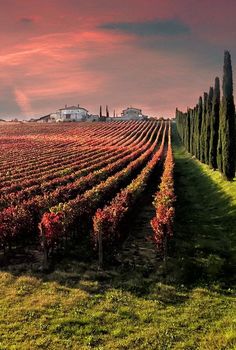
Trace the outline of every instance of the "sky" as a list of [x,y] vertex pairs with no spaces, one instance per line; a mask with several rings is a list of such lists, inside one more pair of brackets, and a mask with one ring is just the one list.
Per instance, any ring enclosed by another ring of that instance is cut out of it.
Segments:
[[173,117],[176,107],[183,110],[196,104],[200,95],[212,85],[216,76],[222,77],[224,49],[230,50],[234,72],[236,65],[236,24],[235,20],[236,0],[66,0],[0,0],[0,118],[11,119],[16,117],[20,119],[42,116],[54,112],[65,105],[80,105],[88,109],[90,113],[98,114],[100,105],[108,105],[111,113],[115,110],[118,115],[128,106],[141,108],[144,114],[157,117]]

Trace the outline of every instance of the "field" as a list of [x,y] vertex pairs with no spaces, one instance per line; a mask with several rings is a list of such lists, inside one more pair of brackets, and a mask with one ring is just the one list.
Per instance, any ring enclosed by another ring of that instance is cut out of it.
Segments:
[[[136,205],[156,168],[160,166],[163,159],[168,137],[169,124],[156,122],[144,123],[134,122],[128,123],[122,122],[106,124],[57,125],[45,127],[40,126],[32,129],[14,128],[11,135],[3,128],[2,140],[3,146],[3,151],[1,171],[0,224],[1,231],[0,238],[4,256],[11,255],[14,248],[23,248],[41,245],[44,253],[44,268],[48,263],[49,256],[67,250],[79,241],[81,246],[86,245],[86,250],[98,248],[100,263],[110,255],[114,256],[116,248],[126,238],[120,233],[130,211]],[[102,248],[100,236],[102,230]],[[107,222],[111,222],[108,227]]]
[[[236,349],[235,267],[236,263],[236,191],[235,182],[225,182],[218,171],[211,170],[186,152],[181,145],[174,126],[172,128],[172,141],[175,163],[175,221],[173,237],[168,237],[168,252],[163,261],[160,246],[150,239],[154,234],[149,221],[154,218],[156,209],[152,203],[166,165],[165,161],[170,140],[168,136],[170,126],[168,122],[123,122],[119,123],[93,123],[53,125],[0,125],[0,141],[2,151],[0,157],[1,194],[0,198],[1,216],[0,226],[1,252],[0,349],[219,349]],[[98,269],[99,262],[103,269]]]

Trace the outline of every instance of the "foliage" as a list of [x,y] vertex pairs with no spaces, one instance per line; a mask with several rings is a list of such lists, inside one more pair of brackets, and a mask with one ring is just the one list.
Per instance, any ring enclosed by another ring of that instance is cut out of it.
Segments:
[[235,175],[236,150],[235,149],[236,142],[235,117],[235,109],[233,93],[233,82],[232,73],[231,58],[230,54],[227,50],[225,53],[224,62],[223,89],[223,95],[220,108],[219,135],[218,150],[218,161],[221,172],[223,173],[227,180],[232,180]]
[[211,86],[208,94],[204,92],[204,101],[202,106],[202,98],[199,99],[199,103],[193,110],[188,108],[187,113],[184,113],[176,109],[176,119],[178,131],[184,145],[189,152],[197,157],[200,161],[209,165],[216,171],[217,167],[227,180],[231,180],[235,177],[236,159],[236,137],[235,114],[235,109],[233,93],[233,81],[231,59],[230,53],[225,51],[224,59],[223,82],[223,95],[220,102],[220,84],[218,76],[215,80],[214,90]]
[[163,258],[166,258],[167,252],[167,245],[168,241],[173,235],[173,226],[175,210],[174,207],[175,198],[174,191],[174,179],[173,175],[174,163],[171,142],[171,134],[169,129],[169,137],[167,154],[164,166],[164,169],[159,190],[156,194],[153,203],[156,210],[156,215],[151,221],[151,225],[154,231],[153,240],[158,250]]
[[220,99],[220,82],[218,77],[216,77],[215,80],[214,92],[213,99],[212,115],[211,119],[211,123],[210,130],[211,128],[210,143],[210,154],[209,163],[210,167],[214,169],[215,171],[217,168],[217,147],[219,131],[219,119]]
[[93,240],[95,248],[97,248],[99,243],[99,237],[102,237],[103,252],[105,249],[105,255],[113,255],[119,245],[125,239],[124,231],[122,228],[122,224],[127,215],[133,208],[137,201],[143,193],[151,174],[159,162],[164,150],[166,131],[166,127],[162,137],[161,145],[139,175],[125,188],[120,191],[112,200],[110,204],[106,205],[102,210],[98,209],[93,219]]
[[[38,228],[44,214],[51,212],[57,213],[61,212],[66,213],[63,223],[63,228],[75,230],[76,224],[76,215],[86,221],[86,214],[95,212],[98,205],[111,196],[112,192],[117,190],[128,181],[143,167],[150,156],[158,140],[157,135],[159,123],[155,122],[131,122],[99,124],[101,123],[74,125],[57,125],[53,128],[46,128],[42,125],[35,125],[38,134],[31,136],[32,129],[27,125],[16,126],[5,134],[5,128],[0,130],[0,141],[1,137],[5,148],[4,161],[0,167],[1,188],[0,201],[0,227],[1,245],[4,249],[12,244],[17,245],[23,245],[27,242],[38,242]],[[53,215],[45,215],[44,219],[55,221]],[[21,166],[16,166],[15,157],[16,153]],[[56,231],[56,239],[51,241],[50,245],[60,239]],[[57,153],[63,149],[63,156]],[[25,140],[22,146],[19,140]],[[3,172],[7,169],[7,178]],[[11,152],[15,146],[15,153]],[[64,136],[67,130],[68,135]],[[65,174],[69,168],[69,173]]]

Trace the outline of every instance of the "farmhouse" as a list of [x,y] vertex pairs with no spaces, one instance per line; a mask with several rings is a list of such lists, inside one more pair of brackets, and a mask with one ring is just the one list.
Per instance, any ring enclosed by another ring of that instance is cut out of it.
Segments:
[[139,120],[143,119],[142,110],[140,109],[135,108],[131,107],[126,108],[128,109],[123,110],[121,114],[121,118],[127,120]]
[[129,107],[121,112],[121,116],[112,117],[106,116],[110,114],[109,113],[105,116],[89,114],[87,109],[79,106],[81,105],[73,106],[69,106],[65,105],[65,107],[60,109],[55,112],[50,114],[34,120],[35,121],[40,123],[63,122],[73,122],[86,121],[90,122],[99,121],[115,121],[142,120],[146,120],[149,118],[142,114],[142,110],[137,108]]
[[121,121],[138,120],[136,121],[148,120],[148,116],[142,114],[142,110],[137,108],[132,107],[128,107],[128,108],[122,111],[121,116],[111,117],[107,118],[107,121]]
[[69,106],[68,108],[67,104],[65,107],[60,109],[55,113],[54,113],[50,116],[57,121],[55,122],[74,121],[85,121],[88,116],[88,110],[82,107],[78,106]]
[[29,122],[32,121],[32,122],[45,123],[55,122],[55,117],[53,113],[53,115],[51,114],[44,116],[38,119],[33,119],[29,120]]

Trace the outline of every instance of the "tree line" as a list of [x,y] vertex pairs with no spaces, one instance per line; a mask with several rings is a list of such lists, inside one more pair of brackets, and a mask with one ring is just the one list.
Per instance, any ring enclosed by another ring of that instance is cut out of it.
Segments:
[[214,170],[218,169],[224,176],[227,180],[231,180],[235,177],[236,157],[236,138],[235,107],[233,93],[233,79],[231,57],[229,51],[225,51],[224,56],[223,78],[222,89],[222,97],[221,99],[220,82],[219,76],[215,78],[214,87],[210,87],[209,92],[204,92],[203,97],[200,95],[198,103],[194,108],[189,108],[185,114],[176,108],[176,120],[178,132],[187,150],[202,162],[207,164]]

